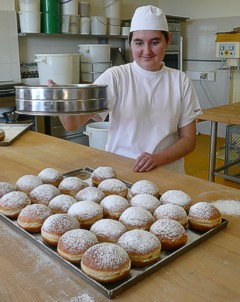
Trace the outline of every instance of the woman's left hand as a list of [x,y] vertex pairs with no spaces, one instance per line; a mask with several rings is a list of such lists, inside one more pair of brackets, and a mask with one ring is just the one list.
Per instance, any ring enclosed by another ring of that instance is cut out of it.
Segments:
[[133,167],[133,171],[136,172],[145,172],[149,171],[158,166],[157,158],[157,154],[152,154],[145,152],[139,156],[136,160]]

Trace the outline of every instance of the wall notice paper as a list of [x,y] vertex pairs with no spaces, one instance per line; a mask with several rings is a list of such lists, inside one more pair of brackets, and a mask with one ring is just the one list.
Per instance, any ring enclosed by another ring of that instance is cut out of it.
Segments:
[[29,129],[31,128],[32,124],[33,123],[27,124],[8,124],[0,123],[0,129],[4,130],[5,134],[5,138],[4,140],[0,142],[0,146],[7,146],[11,144],[22,135]]

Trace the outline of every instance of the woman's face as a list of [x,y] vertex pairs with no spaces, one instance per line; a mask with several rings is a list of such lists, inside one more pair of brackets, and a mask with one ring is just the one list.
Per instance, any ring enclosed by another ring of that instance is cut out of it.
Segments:
[[142,30],[133,32],[133,34],[131,42],[131,46],[133,57],[137,64],[142,68],[149,71],[157,71],[161,69],[162,65],[162,61],[164,57],[166,49],[171,41],[171,34],[169,34],[169,40],[167,43],[164,35],[161,31],[155,30]]

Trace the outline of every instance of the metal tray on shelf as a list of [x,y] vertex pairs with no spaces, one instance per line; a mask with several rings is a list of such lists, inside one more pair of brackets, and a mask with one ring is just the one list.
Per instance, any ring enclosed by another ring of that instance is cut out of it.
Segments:
[[[128,277],[120,281],[109,284],[105,284],[94,280],[83,273],[79,265],[75,265],[65,260],[60,256],[58,255],[56,247],[51,246],[43,242],[40,234],[32,234],[24,230],[18,225],[17,220],[11,220],[0,213],[0,220],[11,226],[18,232],[27,238],[34,244],[49,255],[53,257],[72,271],[77,274],[80,278],[110,299],[114,298],[148,276],[152,274],[161,268],[195,247],[222,230],[227,227],[229,221],[223,218],[220,225],[206,232],[200,232],[193,230],[188,227],[186,229],[188,237],[188,241],[184,246],[173,252],[166,251],[162,251],[159,259],[155,263],[143,268],[132,268]],[[91,172],[94,170],[88,167],[84,169],[79,169],[65,173],[64,176],[76,176],[90,184],[91,178]],[[131,183],[124,181],[130,188]]]

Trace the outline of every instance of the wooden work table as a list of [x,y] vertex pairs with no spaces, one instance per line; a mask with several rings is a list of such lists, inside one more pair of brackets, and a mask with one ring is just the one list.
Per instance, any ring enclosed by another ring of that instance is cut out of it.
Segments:
[[[240,270],[240,237],[239,232],[240,216],[225,216],[229,221],[228,227],[191,250],[115,298],[114,301],[142,302],[197,301],[232,301],[240,301],[240,290],[239,286]],[[46,167],[53,167],[64,173],[69,171],[88,166],[94,168],[103,165],[111,166],[117,171],[118,177],[132,183],[141,179],[147,179],[157,183],[161,193],[170,189],[179,189],[184,191],[192,197],[193,202],[202,201],[212,201],[221,199],[230,200],[240,200],[240,194],[238,190],[159,168],[144,174],[132,172],[133,160],[125,158],[108,153],[34,132],[29,131],[10,146],[0,148],[0,181],[6,181],[14,184],[20,176],[28,174],[37,174]],[[60,302],[87,301],[95,301],[100,302],[109,300],[82,280],[75,274],[53,258],[34,246],[29,240],[1,221],[0,222],[0,302],[30,302],[34,301],[43,302],[56,301]]]
[[[215,107],[211,108],[203,109],[203,114],[198,116],[197,122],[206,121],[211,121],[210,144],[209,169],[208,181],[215,181],[215,175],[221,176],[229,179],[234,180],[233,178],[222,175],[224,174],[217,173],[216,168],[216,157],[217,141],[218,127],[218,123],[220,123],[240,125],[240,103],[229,104]],[[219,169],[223,170],[224,166]],[[236,181],[240,183],[240,180]]]

